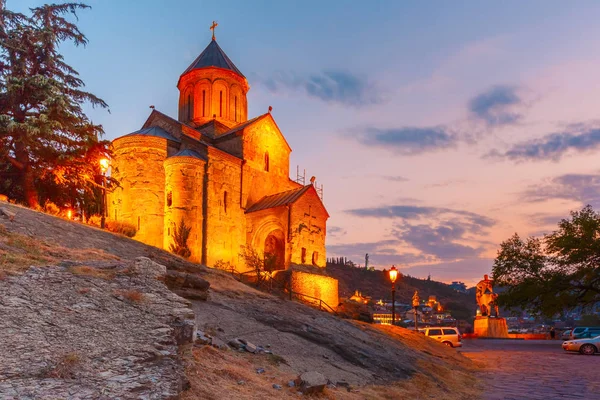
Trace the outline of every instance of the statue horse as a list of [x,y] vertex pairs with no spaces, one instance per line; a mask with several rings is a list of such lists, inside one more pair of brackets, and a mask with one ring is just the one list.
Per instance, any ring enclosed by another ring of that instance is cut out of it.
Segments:
[[487,293],[481,295],[479,299],[479,305],[481,312],[482,316],[490,316],[493,309],[495,318],[499,316],[499,312],[498,307],[496,303],[496,300],[498,296],[496,293]]

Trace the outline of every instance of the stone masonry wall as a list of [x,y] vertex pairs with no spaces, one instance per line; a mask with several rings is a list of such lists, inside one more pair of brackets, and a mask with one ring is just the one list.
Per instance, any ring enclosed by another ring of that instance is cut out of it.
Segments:
[[[294,182],[289,180],[289,158],[290,150],[287,146],[277,127],[270,116],[268,116],[245,129],[243,148],[245,162],[244,167],[244,207],[248,207],[265,196],[292,189],[299,186]],[[265,155],[268,151],[269,171],[265,171]]]
[[188,245],[191,252],[190,261],[201,262],[202,254],[203,190],[204,171],[206,162],[195,157],[181,157],[170,157],[165,161],[166,187],[165,193],[164,248],[168,250],[173,242],[172,237],[182,218],[187,226],[191,228]]
[[[334,310],[337,308],[339,302],[338,291],[338,280],[330,277],[293,270],[291,272],[291,287],[294,292],[320,299]],[[299,299],[308,302],[313,302],[318,306],[318,301],[303,297]]]
[[207,199],[206,260],[206,265],[213,267],[217,261],[229,262],[233,265],[238,265],[239,261],[240,246],[245,244],[245,234],[246,230],[244,212],[240,207],[240,195],[241,161],[218,150],[210,148],[209,153]]
[[108,207],[108,218],[131,223],[138,229],[135,239],[147,244],[163,248],[164,211],[165,191],[165,175],[163,163],[167,155],[167,140],[162,138],[143,136],[139,136],[129,136],[118,139],[113,142],[114,156],[112,163],[112,175],[120,182],[120,187],[108,195],[107,203]]
[[291,231],[293,246],[292,244],[291,263],[313,265],[320,267],[326,267],[326,252],[325,247],[327,214],[318,197],[315,191],[310,189],[299,199],[291,206]]

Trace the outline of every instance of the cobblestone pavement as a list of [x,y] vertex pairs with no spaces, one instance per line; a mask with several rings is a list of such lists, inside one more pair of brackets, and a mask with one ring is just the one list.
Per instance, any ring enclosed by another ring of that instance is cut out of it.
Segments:
[[482,366],[481,376],[487,388],[486,393],[483,398],[487,400],[569,399],[590,400],[600,400],[600,355],[584,356],[577,353],[567,353],[561,347],[562,341],[538,340],[513,340],[474,339],[464,341],[464,346],[459,351]]

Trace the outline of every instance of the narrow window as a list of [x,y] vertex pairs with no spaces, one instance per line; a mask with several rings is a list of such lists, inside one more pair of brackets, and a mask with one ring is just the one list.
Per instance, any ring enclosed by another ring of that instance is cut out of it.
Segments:
[[222,99],[223,95],[222,97],[223,92],[221,90],[220,93],[220,101],[219,116],[222,117]]
[[264,167],[265,171],[269,172],[269,155],[267,151],[265,154]]
[[202,115],[203,117],[206,116],[205,108],[206,100],[206,92],[204,89],[202,92]]
[[306,248],[302,248],[301,251],[301,264],[305,264],[306,262],[306,252],[307,254]]
[[192,107],[191,96],[192,95],[188,94],[187,103],[187,114],[188,120],[191,120],[192,118]]
[[224,192],[223,200],[223,204],[225,215],[227,212],[227,195],[228,195],[227,191]]
[[235,96],[234,99],[234,119],[237,123],[238,118],[237,117],[237,96]]
[[167,194],[167,206],[170,207],[172,206],[172,193],[170,190]]
[[138,216],[137,226],[138,232],[140,229],[140,216]]
[[170,233],[170,227],[168,227],[168,236],[172,235]]
[[317,265],[318,257],[318,252],[314,251],[316,252],[313,252],[312,257],[312,265],[316,266]]

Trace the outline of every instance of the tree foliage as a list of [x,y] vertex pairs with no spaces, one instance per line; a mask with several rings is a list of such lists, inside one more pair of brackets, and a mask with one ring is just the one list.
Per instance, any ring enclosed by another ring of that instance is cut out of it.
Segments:
[[571,217],[560,221],[558,229],[542,238],[532,237],[522,240],[517,233],[502,243],[493,267],[493,278],[496,285],[506,289],[498,295],[499,306],[510,309],[520,308],[545,315],[549,317],[579,307],[587,308],[600,301],[600,215],[588,205],[580,211],[571,212]]
[[108,156],[108,142],[98,140],[103,133],[102,126],[93,123],[84,112],[82,104],[106,108],[107,104],[101,99],[83,89],[85,85],[74,68],[67,64],[58,49],[66,41],[78,46],[87,44],[87,39],[70,19],[77,18],[77,11],[90,7],[80,3],[66,3],[45,5],[31,9],[31,15],[16,13],[0,7],[0,172],[2,176],[0,190],[32,207],[37,207],[48,199],[59,205],[68,202],[73,203],[73,197],[95,201],[98,196],[98,188],[100,183],[98,161],[102,157]]

